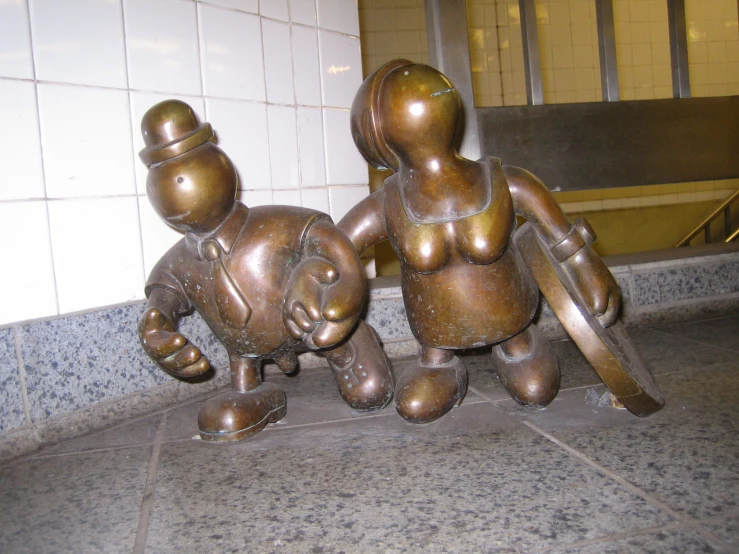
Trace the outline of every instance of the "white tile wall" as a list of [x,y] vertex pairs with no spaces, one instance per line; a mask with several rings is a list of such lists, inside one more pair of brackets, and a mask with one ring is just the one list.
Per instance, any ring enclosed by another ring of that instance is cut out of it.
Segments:
[[0,2],[0,19],[3,31],[0,35],[0,74],[10,77],[23,78],[33,78],[33,65],[31,53],[27,7],[24,2]]
[[0,312],[0,325],[19,320],[53,315],[57,313],[56,294],[52,262],[46,202],[42,201],[0,203],[0,232],[7,237],[13,237],[8,245],[12,250],[12,269],[9,263],[0,274],[0,288],[3,292],[2,305]]
[[264,54],[267,101],[272,103],[285,104],[294,104],[295,100],[291,54],[290,26],[285,23],[265,19],[262,23]]
[[201,94],[200,67],[198,56],[198,39],[196,9],[195,3],[178,0],[124,0],[129,79],[130,86],[135,89],[163,91],[184,94]]
[[316,29],[299,26],[292,26],[292,45],[296,100],[298,104],[317,106],[321,106],[321,94],[320,65],[318,45],[318,34]]
[[13,129],[12,133],[0,133],[0,163],[3,173],[3,183],[0,187],[0,200],[43,198],[45,194],[41,161],[41,149],[38,128],[38,113],[34,83],[25,81],[0,80],[0,128],[9,130]]
[[285,21],[289,21],[289,15],[288,0],[260,0],[260,14],[265,17]]
[[359,39],[328,31],[319,30],[319,47],[321,63],[321,76],[323,99],[323,104],[327,106],[346,108],[350,108],[357,87],[355,83],[362,81],[362,63]]
[[137,200],[135,196],[94,199],[53,200],[48,202],[50,232],[56,280],[59,309],[61,313],[78,311],[141,298],[144,284],[144,273]]
[[40,80],[123,88],[127,86],[122,10],[119,1],[79,0],[69,0],[62,2],[55,0],[29,0],[36,76]]
[[323,108],[327,177],[327,184],[332,185],[359,184],[367,184],[369,180],[368,175],[368,166],[355,147],[351,136],[349,118],[349,110],[328,108]]
[[[200,118],[213,123],[219,145],[232,158],[240,174],[240,199],[251,206],[284,203],[328,211],[336,221],[367,193],[367,169],[350,138],[347,109],[361,80],[356,0],[261,0],[192,0],[0,0],[0,125],[5,131],[0,139],[0,164],[6,177],[0,188],[0,230],[24,243],[14,250],[14,260],[25,272],[0,272],[0,325],[98,307],[142,298],[145,277],[167,248],[181,237],[155,214],[146,197],[146,170],[137,155],[143,146],[139,121],[149,106],[171,97],[188,102]],[[324,37],[319,55],[319,32]]]
[[125,90],[118,90],[40,83],[38,89],[40,122],[45,171],[47,196],[51,198],[67,198],[83,196],[106,196],[130,194],[135,193],[130,117],[129,96]]

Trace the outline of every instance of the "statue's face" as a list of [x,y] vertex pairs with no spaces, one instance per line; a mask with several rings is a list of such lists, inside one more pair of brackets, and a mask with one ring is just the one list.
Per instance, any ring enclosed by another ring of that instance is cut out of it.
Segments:
[[391,151],[401,160],[406,159],[410,156],[434,155],[453,151],[455,135],[459,124],[461,113],[461,104],[458,92],[447,78],[435,69],[425,65],[411,65],[395,69],[386,76],[379,91],[378,114],[380,120],[382,137]]
[[208,142],[190,151],[162,163],[150,166],[147,179],[147,194],[152,205],[159,215],[170,225],[176,229],[198,233],[206,233],[212,231],[222,223],[233,207],[237,188],[237,178],[234,166],[226,155],[213,143]]

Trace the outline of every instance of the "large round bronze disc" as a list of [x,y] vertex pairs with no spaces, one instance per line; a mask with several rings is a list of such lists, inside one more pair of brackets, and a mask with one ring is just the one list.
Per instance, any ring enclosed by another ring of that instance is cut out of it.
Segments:
[[539,287],[561,323],[608,388],[629,411],[638,416],[647,416],[663,408],[664,400],[636,348],[620,320],[606,328],[588,311],[580,294],[573,285],[571,277],[562,265],[553,259],[530,223],[524,223],[516,233],[514,240]]

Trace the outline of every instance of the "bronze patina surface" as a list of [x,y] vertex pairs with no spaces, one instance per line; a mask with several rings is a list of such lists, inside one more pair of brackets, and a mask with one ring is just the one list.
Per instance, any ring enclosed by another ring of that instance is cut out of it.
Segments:
[[535,176],[520,168],[502,165],[496,157],[473,161],[464,158],[454,149],[461,116],[461,103],[453,84],[436,69],[404,60],[393,60],[372,73],[360,87],[351,109],[352,136],[360,152],[372,166],[394,170],[381,188],[356,206],[338,223],[360,253],[378,242],[389,240],[400,260],[402,291],[411,329],[423,348],[418,363],[399,378],[395,405],[402,417],[415,422],[432,422],[463,400],[467,385],[466,370],[452,351],[492,344],[500,380],[514,399],[525,406],[544,407],[557,395],[560,377],[558,363],[552,348],[532,321],[538,302],[537,274],[530,271],[531,260],[523,258],[515,241],[517,215],[527,219],[538,240],[569,276],[570,285],[595,324],[605,329],[617,321],[621,297],[615,279],[590,245],[596,236],[584,220],[572,225],[545,186]]
[[392,399],[394,383],[390,367],[373,330],[358,318],[366,297],[366,283],[361,262],[349,239],[321,212],[290,206],[247,207],[235,199],[238,177],[229,157],[212,142],[213,132],[209,123],[199,123],[191,108],[181,101],[169,100],[152,107],[142,118],[142,132],[146,146],[139,155],[148,168],[147,193],[154,210],[171,226],[185,232],[185,236],[164,255],[152,271],[146,284],[147,307],[138,327],[143,348],[163,369],[176,376],[186,378],[204,374],[211,366],[200,350],[176,329],[179,318],[194,308],[229,352],[232,390],[207,400],[198,413],[201,438],[213,441],[235,441],[253,434],[286,415],[286,397],[277,385],[262,382],[261,361],[271,358],[286,374],[297,369],[296,348],[303,346],[323,354],[334,372],[341,396],[356,410],[380,409]]

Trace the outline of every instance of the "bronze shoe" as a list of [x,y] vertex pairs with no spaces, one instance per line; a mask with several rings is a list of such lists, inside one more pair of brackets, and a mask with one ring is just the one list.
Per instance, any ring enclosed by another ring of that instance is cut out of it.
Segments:
[[269,423],[277,422],[285,416],[286,410],[286,397],[284,391],[272,383],[262,383],[258,388],[245,392],[229,391],[210,398],[203,404],[199,412],[198,421],[201,439],[208,441],[238,441],[258,433]]
[[535,325],[531,324],[519,334],[494,347],[492,353],[497,366],[497,370],[500,381],[512,397],[521,405],[533,408],[542,408],[548,405],[556,396],[559,390],[560,376],[558,361],[549,342]]
[[436,366],[424,366],[419,359],[417,364],[406,369],[399,378],[396,397],[396,409],[403,418],[414,423],[429,423],[439,418],[446,413],[453,407],[461,403],[467,391],[468,380],[466,368],[458,357],[454,356],[449,363]]
[[360,320],[356,328],[347,341],[338,347],[325,352],[325,356],[334,374],[341,396],[352,409],[360,411],[370,411],[382,409],[388,405],[393,398],[394,380],[390,364],[372,327]]

